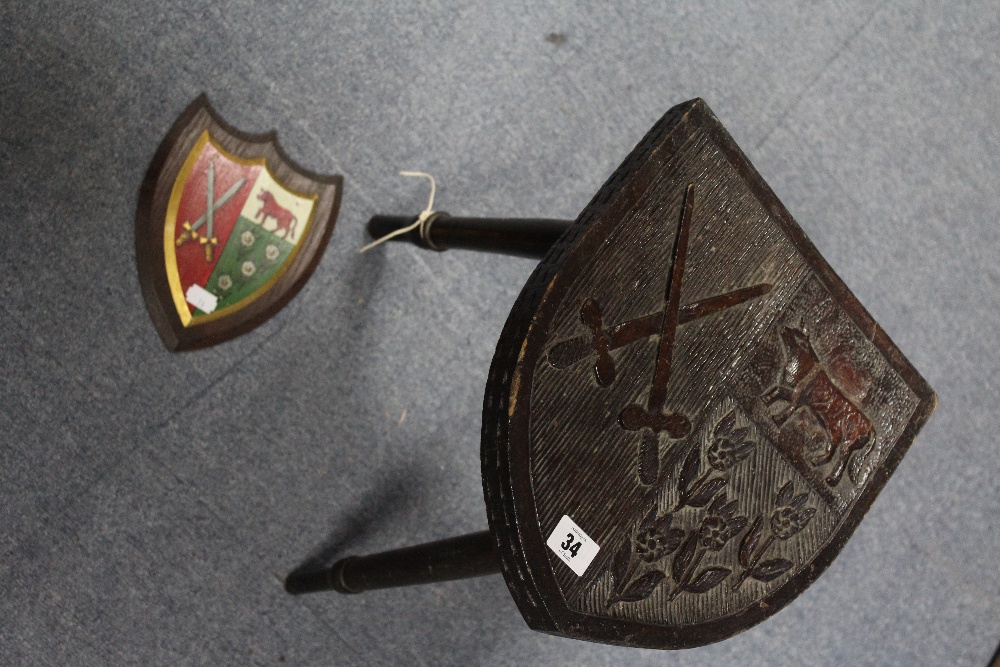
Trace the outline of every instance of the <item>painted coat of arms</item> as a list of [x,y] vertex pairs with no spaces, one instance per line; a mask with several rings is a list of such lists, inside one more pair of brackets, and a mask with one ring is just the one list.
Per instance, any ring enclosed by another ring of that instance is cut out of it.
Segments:
[[296,166],[282,152],[273,134],[246,135],[223,123],[202,95],[177,120],[154,158],[141,191],[136,223],[137,261],[142,288],[150,314],[167,347],[175,351],[202,347],[228,340],[261,324],[283,307],[304,284],[321,257],[334,225],[342,191],[342,177],[313,174]]

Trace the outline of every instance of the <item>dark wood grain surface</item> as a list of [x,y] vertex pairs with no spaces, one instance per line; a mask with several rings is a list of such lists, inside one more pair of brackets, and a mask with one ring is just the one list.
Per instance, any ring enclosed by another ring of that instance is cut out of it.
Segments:
[[[678,649],[726,638],[774,614],[814,581],[840,551],[935,406],[934,393],[826,263],[701,99],[673,108],[647,135],[536,269],[511,312],[494,357],[485,397],[482,458],[485,498],[507,584],[530,627],[571,637],[636,646]],[[570,516],[601,548],[580,577],[545,544],[562,516]]]

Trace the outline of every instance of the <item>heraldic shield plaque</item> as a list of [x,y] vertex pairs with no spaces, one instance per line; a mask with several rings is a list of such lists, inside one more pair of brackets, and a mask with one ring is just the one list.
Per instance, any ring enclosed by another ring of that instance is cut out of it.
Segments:
[[652,648],[684,648],[724,639],[775,613],[813,582],[839,552],[929,416],[936,400],[930,387],[831,269],[702,100],[676,106],[654,127],[535,270],[508,319],[493,362],[484,405],[483,478],[490,525],[506,581],[526,622],[535,629],[576,638]]
[[158,150],[141,189],[136,221],[136,245],[139,276],[147,307],[167,348],[176,351],[208,346],[233,338],[261,324],[283,307],[305,283],[320,259],[334,226],[342,192],[342,177],[317,175],[298,167],[281,151],[274,134],[248,135],[229,126],[213,111],[204,95],[195,100],[177,120]]

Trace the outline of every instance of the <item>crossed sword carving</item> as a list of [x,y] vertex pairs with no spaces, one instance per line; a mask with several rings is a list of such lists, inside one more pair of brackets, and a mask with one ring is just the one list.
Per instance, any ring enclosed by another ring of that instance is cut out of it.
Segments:
[[664,311],[632,320],[615,326],[609,334],[604,330],[602,311],[597,301],[588,298],[581,307],[581,319],[592,331],[592,338],[580,337],[557,343],[549,351],[548,362],[556,368],[565,368],[596,351],[595,375],[599,385],[607,387],[614,381],[616,373],[610,351],[652,335],[660,333],[652,385],[646,405],[632,404],[621,410],[619,424],[628,431],[642,431],[639,458],[639,478],[644,485],[655,485],[659,476],[659,433],[665,431],[673,440],[685,437],[690,432],[690,420],[683,414],[664,412],[671,370],[673,347],[678,326],[759,297],[771,291],[772,285],[763,283],[699,301],[680,308],[679,303],[694,204],[694,184],[689,184],[685,192],[682,216],[674,242],[672,269],[666,281],[666,306]]
[[[214,255],[214,248],[218,245],[218,241],[214,234],[214,211],[221,207],[233,197],[246,181],[246,177],[241,179],[222,195],[219,199],[214,199],[215,189],[214,181],[215,171],[215,162],[213,157],[209,164],[207,172],[207,205],[206,212],[193,223],[184,222],[182,226],[184,230],[176,240],[176,246],[180,246],[189,241],[196,241],[204,245],[206,262],[212,262]],[[206,233],[202,234],[198,231],[203,225],[207,225]]]

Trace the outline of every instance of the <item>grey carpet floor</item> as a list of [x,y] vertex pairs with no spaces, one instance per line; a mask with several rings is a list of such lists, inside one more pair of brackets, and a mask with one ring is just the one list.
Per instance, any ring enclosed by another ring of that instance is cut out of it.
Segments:
[[[1000,373],[1000,10],[995,3],[836,2],[520,3],[251,1],[143,3],[79,1],[0,5],[0,557],[0,663],[7,665],[653,665],[985,665],[1000,639],[1000,466],[997,390]],[[786,610],[733,640],[670,655],[570,641],[528,631],[499,577],[352,596],[289,597],[281,589],[283,576],[310,556],[384,549],[486,528],[478,455],[482,391],[497,335],[532,262],[456,251],[439,255],[396,244],[359,257],[364,222],[374,213],[415,213],[423,204],[423,185],[396,176],[399,169],[423,169],[438,176],[438,208],[464,214],[573,218],[648,128],[673,104],[704,96],[830,263],[938,392],[941,405],[857,532],[827,573]],[[213,349],[178,355],[165,351],[147,316],[137,284],[132,223],[140,181],[155,149],[176,115],[202,90],[227,120],[248,132],[276,128],[290,156],[314,171],[345,174],[345,198],[331,245],[311,281],[289,307],[253,333]]]

